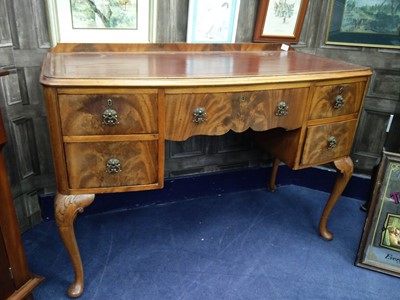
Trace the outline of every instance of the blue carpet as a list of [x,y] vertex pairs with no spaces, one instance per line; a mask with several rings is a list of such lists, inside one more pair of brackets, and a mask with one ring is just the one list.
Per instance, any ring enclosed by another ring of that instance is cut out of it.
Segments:
[[[335,235],[334,241],[327,242],[320,237],[317,228],[328,193],[293,185],[286,185],[271,193],[263,189],[229,193],[179,202],[111,213],[97,214],[78,217],[75,227],[85,272],[85,291],[81,299],[180,299],[185,300],[206,299],[397,299],[400,294],[400,286],[398,278],[354,266],[366,214],[359,209],[362,201],[352,198],[342,197],[333,211],[328,225]],[[70,261],[59,237],[54,221],[48,221],[40,224],[23,235],[25,247],[32,272],[45,276],[45,280],[34,292],[35,300],[66,299],[66,289],[73,277]]]

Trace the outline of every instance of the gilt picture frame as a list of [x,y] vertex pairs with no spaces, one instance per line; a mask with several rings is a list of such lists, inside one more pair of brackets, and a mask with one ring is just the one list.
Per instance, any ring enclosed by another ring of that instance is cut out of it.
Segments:
[[400,6],[392,1],[378,0],[332,0],[330,8],[330,15],[327,28],[326,41],[327,45],[368,47],[389,48],[400,49],[400,38],[398,25],[400,24]]
[[260,0],[258,9],[253,37],[253,42],[274,42],[297,43],[300,37],[301,32],[308,5],[308,0]]
[[156,5],[158,0],[46,0],[46,5],[51,45],[54,46],[59,43],[146,43],[155,41]]
[[375,182],[371,201],[361,240],[356,262],[357,266],[384,273],[395,276],[400,277],[400,154],[388,152],[384,151],[382,160],[379,167]]

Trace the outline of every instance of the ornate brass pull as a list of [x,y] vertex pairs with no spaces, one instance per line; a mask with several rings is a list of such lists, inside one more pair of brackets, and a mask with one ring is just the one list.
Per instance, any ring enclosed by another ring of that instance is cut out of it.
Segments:
[[114,126],[119,124],[117,111],[111,108],[113,102],[110,98],[109,100],[108,98],[107,103],[110,108],[106,109],[102,114],[103,120],[102,124],[105,125],[110,126]]
[[103,124],[109,126],[119,125],[117,124],[119,124],[117,112],[113,109],[109,108],[104,111],[102,115],[103,119],[102,125]]
[[334,104],[334,109],[339,109],[343,107],[345,103],[345,102],[344,98],[342,94],[343,94],[344,89],[345,88],[341,87],[339,89],[339,94],[340,95],[336,96]]
[[204,107],[199,107],[195,109],[194,108],[193,115],[193,122],[198,124],[207,122],[206,116],[206,112]]
[[122,171],[121,166],[119,159],[115,158],[111,158],[107,161],[106,166],[106,172],[110,174],[114,174],[118,173]]
[[337,146],[337,142],[335,137],[334,136],[330,136],[329,138],[328,136],[328,143],[327,148],[330,150],[336,147]]
[[280,101],[277,106],[277,110],[275,114],[275,115],[279,117],[288,115],[288,108],[289,108],[287,104],[283,101]]

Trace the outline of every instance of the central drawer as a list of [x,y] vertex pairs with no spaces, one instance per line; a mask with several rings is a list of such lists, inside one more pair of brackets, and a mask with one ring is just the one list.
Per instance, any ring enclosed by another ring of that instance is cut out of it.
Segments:
[[254,91],[232,92],[197,93],[195,89],[190,93],[182,93],[170,94],[166,92],[165,100],[166,106],[166,139],[178,141],[182,141],[193,135],[221,135],[231,130],[237,132],[242,132],[250,128],[256,131],[264,131],[273,128],[280,127],[290,130],[298,128],[302,125],[308,92],[308,88],[292,88],[294,89],[260,90]]
[[99,135],[132,134],[155,133],[158,131],[158,116],[157,93],[133,93],[131,94],[63,94],[59,95],[59,107],[60,111],[62,132],[64,136]]
[[117,142],[101,142],[65,143],[66,162],[70,189],[129,186],[142,185],[157,183],[158,165],[158,140],[153,141]]

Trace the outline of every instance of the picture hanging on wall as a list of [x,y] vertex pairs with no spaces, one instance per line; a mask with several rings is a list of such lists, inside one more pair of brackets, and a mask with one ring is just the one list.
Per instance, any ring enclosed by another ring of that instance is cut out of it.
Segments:
[[189,5],[188,19],[187,38],[187,43],[235,43],[238,18],[240,4],[240,0],[190,0]]
[[356,265],[362,267],[400,277],[400,154],[388,152],[384,152],[375,181],[373,193],[357,257]]
[[122,43],[143,42],[141,43],[153,42],[155,37],[155,21],[156,13],[155,6],[157,0],[46,0],[47,9],[50,28],[51,43],[54,47],[57,43]]
[[308,0],[260,0],[257,15],[253,39],[254,42],[276,42],[297,43],[299,39],[308,4]]
[[331,2],[330,13],[326,40],[326,44],[331,45],[357,46],[368,47],[393,48],[400,49],[400,2],[396,0],[335,0]]

